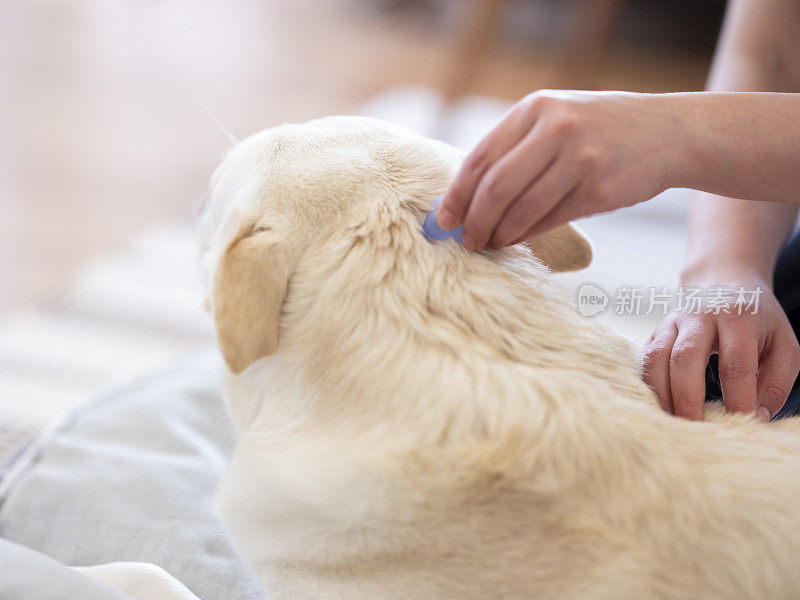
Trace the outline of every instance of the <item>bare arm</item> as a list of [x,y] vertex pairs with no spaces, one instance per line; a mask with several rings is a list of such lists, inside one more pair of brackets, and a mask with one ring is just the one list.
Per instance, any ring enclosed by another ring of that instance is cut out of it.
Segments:
[[[487,245],[498,247],[533,236],[577,218],[645,201],[669,187],[683,187],[749,200],[800,204],[800,94],[767,92],[705,92],[666,94],[607,92],[539,91],[518,102],[492,131],[469,154],[444,197],[438,213],[439,224],[448,230],[463,222],[465,247],[474,250]],[[740,80],[734,65],[729,81]],[[735,58],[724,54],[725,60],[735,65]],[[744,68],[743,75],[752,75],[752,69]]]
[[[709,81],[709,89],[722,92],[745,91],[800,92],[800,3],[795,0],[733,0],[729,7]],[[690,278],[710,263],[726,269],[728,264],[751,269],[770,283],[777,254],[793,227],[798,211],[796,206],[750,202],[700,193],[692,206],[686,274]],[[800,138],[794,138],[799,140],[793,154],[800,153]],[[800,187],[795,195],[800,198]],[[799,127],[800,120],[792,125]],[[710,232],[708,226],[715,224]]]
[[800,204],[800,94],[752,92],[724,93],[706,92],[689,94],[673,94],[656,97],[666,105],[673,105],[670,112],[681,117],[681,136],[687,136],[688,140],[678,146],[684,159],[672,175],[675,179],[666,183],[673,187],[684,187],[742,199]]
[[[778,252],[793,228],[798,210],[797,205],[739,200],[699,192],[692,206],[686,265],[681,277],[684,285],[710,286],[728,283],[766,288],[759,315],[672,315],[657,329],[645,351],[644,377],[656,392],[663,406],[682,416],[702,418],[705,387],[704,372],[709,353],[718,350],[723,393],[728,410],[755,412],[763,419],[773,416],[785,401],[800,366],[798,343],[785,315],[771,291],[773,270]],[[800,3],[795,0],[731,0],[708,87],[715,91],[759,91],[800,92]],[[783,200],[797,202],[798,189],[775,185]],[[798,148],[784,148],[785,155],[797,157]],[[762,179],[766,185],[775,184],[774,176]],[[769,189],[763,189],[764,196],[777,199]],[[790,128],[796,128],[799,122],[785,123]],[[752,194],[740,194],[755,199],[765,199]],[[743,175],[753,171],[745,169]]]

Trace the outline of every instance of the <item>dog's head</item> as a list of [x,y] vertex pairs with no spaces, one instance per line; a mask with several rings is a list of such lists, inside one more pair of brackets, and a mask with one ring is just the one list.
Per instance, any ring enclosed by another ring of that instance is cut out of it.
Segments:
[[[342,248],[348,236],[358,235],[356,228],[400,215],[419,226],[434,197],[443,192],[458,167],[463,154],[449,146],[375,119],[356,117],[332,117],[272,128],[246,139],[233,149],[212,176],[210,196],[203,220],[203,270],[222,354],[232,371],[238,374],[256,359],[272,354],[278,347],[280,313],[290,279],[304,260]],[[591,259],[591,247],[580,232],[569,224],[528,242],[532,250],[544,264],[557,271],[573,270],[587,266]]]

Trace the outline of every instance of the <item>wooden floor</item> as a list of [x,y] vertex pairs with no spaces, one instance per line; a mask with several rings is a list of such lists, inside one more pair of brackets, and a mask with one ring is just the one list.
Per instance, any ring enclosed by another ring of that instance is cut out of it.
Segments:
[[[448,22],[433,24],[418,16],[383,14],[368,0],[227,0],[223,2],[119,0],[0,0],[0,313],[46,298],[86,258],[113,250],[135,231],[160,220],[193,217],[203,196],[208,176],[228,145],[204,110],[207,104],[238,137],[269,125],[346,111],[381,89],[398,84],[440,85],[450,64],[451,28]],[[629,50],[613,51],[598,81],[598,87],[647,91],[698,89],[702,87],[709,57]],[[482,65],[472,91],[512,99],[559,80],[542,51],[500,43]]]

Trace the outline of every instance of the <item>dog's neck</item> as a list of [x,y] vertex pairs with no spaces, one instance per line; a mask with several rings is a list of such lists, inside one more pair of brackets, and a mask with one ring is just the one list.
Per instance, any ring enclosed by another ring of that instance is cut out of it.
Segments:
[[[625,382],[627,394],[648,394],[631,366],[605,362],[601,346],[618,341],[605,339],[602,331],[585,323],[575,310],[566,292],[528,251],[520,247],[485,253],[470,253],[450,242],[432,244],[420,235],[416,218],[402,217],[386,222],[384,227],[354,227],[350,235],[327,244],[324,252],[315,252],[316,260],[304,260],[292,280],[284,309],[281,343],[277,353],[259,365],[264,374],[256,389],[267,389],[271,399],[286,394],[295,407],[280,407],[295,415],[299,394],[310,409],[325,411],[327,421],[346,420],[355,412],[365,419],[373,414],[375,422],[414,418],[435,404],[444,420],[476,418],[491,398],[501,397],[547,409],[547,402],[561,401],[571,395],[562,388],[566,380],[586,385],[586,379]],[[571,371],[570,378],[548,376],[551,370]],[[558,380],[560,387],[555,390],[550,382]],[[576,356],[586,359],[574,365]]]

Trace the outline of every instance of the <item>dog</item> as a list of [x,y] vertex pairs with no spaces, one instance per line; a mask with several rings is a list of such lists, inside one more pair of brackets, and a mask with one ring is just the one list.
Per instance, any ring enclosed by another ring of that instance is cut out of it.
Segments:
[[223,387],[238,434],[237,447],[218,491],[222,518],[237,547],[271,598],[423,599],[787,599],[800,597],[800,427],[796,420],[767,425],[737,414],[694,423],[665,414],[640,378],[637,351],[609,327],[582,317],[552,272],[583,268],[591,261],[591,245],[571,224],[526,243],[500,250],[468,251],[451,240],[431,243],[419,230],[433,198],[445,190],[464,156],[447,145],[370,118],[332,117],[265,130],[236,145],[214,173],[202,229],[202,268],[221,351],[228,367]]

